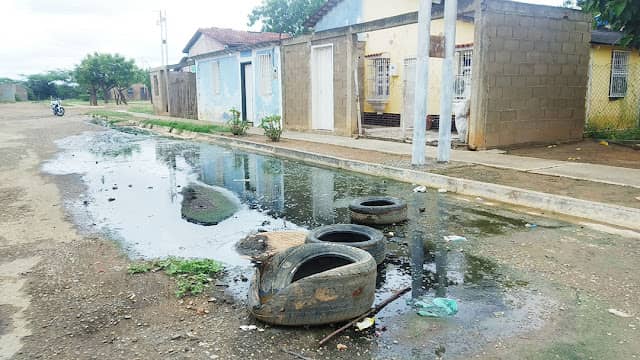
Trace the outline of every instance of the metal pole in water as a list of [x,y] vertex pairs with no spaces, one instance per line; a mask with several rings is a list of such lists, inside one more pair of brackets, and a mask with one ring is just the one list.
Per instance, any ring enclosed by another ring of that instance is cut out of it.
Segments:
[[428,69],[429,61],[430,39],[431,11],[432,0],[420,0],[418,19],[418,42],[417,53],[415,95],[414,112],[414,122],[412,152],[412,165],[423,165],[425,164],[427,104],[429,79],[429,73]]
[[445,56],[442,67],[442,74],[439,123],[439,135],[437,161],[441,163],[449,162],[451,154],[451,120],[454,82],[454,72],[453,63],[455,48],[456,31],[457,9],[457,0],[446,0],[444,5],[445,39]]

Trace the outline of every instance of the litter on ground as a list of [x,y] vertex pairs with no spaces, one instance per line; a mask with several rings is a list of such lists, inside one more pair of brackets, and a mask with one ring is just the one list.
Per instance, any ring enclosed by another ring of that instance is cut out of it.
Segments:
[[448,242],[467,241],[467,238],[466,238],[462,236],[454,235],[450,235],[448,236],[444,236],[444,241]]
[[446,317],[455,315],[458,311],[458,306],[456,301],[452,299],[444,298],[435,298],[429,303],[423,300],[413,301],[413,305],[417,310],[418,315],[425,317]]
[[371,327],[375,324],[375,318],[372,317],[368,317],[357,323],[355,325],[357,329],[357,331],[361,331]]
[[426,186],[418,186],[413,189],[413,192],[420,193],[425,193],[427,190]]

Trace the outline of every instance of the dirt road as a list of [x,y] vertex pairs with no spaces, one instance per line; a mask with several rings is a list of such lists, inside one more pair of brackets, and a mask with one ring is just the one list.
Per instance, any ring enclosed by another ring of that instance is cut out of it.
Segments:
[[[79,231],[64,206],[65,202],[75,199],[85,190],[82,178],[74,175],[52,176],[41,173],[42,163],[57,154],[55,140],[87,131],[104,131],[101,127],[90,124],[72,107],[62,119],[49,116],[47,105],[31,104],[0,105],[0,359],[151,359],[296,359],[294,355],[283,352],[283,348],[313,359],[435,359],[436,344],[430,339],[439,330],[448,326],[444,321],[412,317],[405,323],[389,324],[388,329],[365,334],[346,333],[325,347],[317,349],[315,343],[334,328],[328,327],[306,329],[272,328],[251,320],[245,305],[218,286],[201,296],[180,301],[174,297],[174,282],[159,272],[133,276],[127,274],[128,259],[114,239]],[[467,346],[468,339],[448,339],[464,352],[459,353],[445,352],[444,358],[517,359],[617,359],[640,358],[640,273],[636,270],[640,260],[640,242],[637,233],[622,237],[573,226],[487,235],[458,251],[483,256],[500,266],[500,273],[518,277],[514,283],[523,288],[528,297],[541,300],[519,320],[522,328],[528,323],[539,324],[532,330],[512,332],[518,335],[494,338],[479,348]],[[238,326],[256,323],[264,332],[243,332]],[[510,315],[496,312],[486,324],[503,322]],[[510,287],[504,287],[505,303],[527,300],[509,297]],[[622,317],[609,313],[610,308],[628,313],[631,317]],[[347,351],[336,351],[336,343],[346,344]],[[481,265],[486,270],[494,265]]]

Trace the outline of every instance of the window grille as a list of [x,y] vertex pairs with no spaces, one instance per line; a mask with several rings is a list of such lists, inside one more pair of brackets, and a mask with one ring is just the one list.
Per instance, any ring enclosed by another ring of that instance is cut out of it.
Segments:
[[219,95],[221,91],[220,67],[220,65],[219,61],[216,61],[212,62],[212,84],[213,90],[215,95]]
[[628,77],[629,73],[628,69],[629,63],[629,56],[630,52],[626,51],[620,51],[614,50],[612,53],[611,74],[610,87],[610,98],[621,98],[626,97],[628,85]]
[[389,98],[390,92],[390,58],[374,58],[368,60],[369,76],[369,92],[368,97],[369,99],[384,100]]
[[159,96],[159,84],[158,77],[159,76],[155,75],[153,77],[153,84],[154,96]]
[[258,61],[260,72],[260,94],[263,96],[268,96],[272,95],[272,70],[273,72],[272,59],[271,54],[262,54],[258,56]]
[[457,68],[454,83],[454,100],[465,100],[469,93],[472,79],[472,67],[473,49],[462,49],[456,51],[456,55],[457,61],[456,60]]

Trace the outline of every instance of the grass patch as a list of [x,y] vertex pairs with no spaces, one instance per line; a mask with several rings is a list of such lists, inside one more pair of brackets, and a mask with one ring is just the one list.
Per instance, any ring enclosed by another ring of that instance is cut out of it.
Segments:
[[129,106],[128,105],[127,111],[137,113],[149,114],[153,115],[154,113],[153,108],[151,104],[133,104]]
[[609,128],[603,128],[592,126],[587,125],[585,129],[585,136],[596,139],[619,140],[625,141],[628,140],[640,140],[640,128],[619,129]]
[[183,259],[170,257],[164,260],[134,263],[128,266],[128,274],[138,274],[162,270],[168,275],[175,278],[177,287],[175,294],[179,298],[189,295],[197,295],[202,293],[209,285],[215,275],[223,271],[223,265],[215,260],[209,259]]
[[114,124],[119,122],[131,120],[134,116],[125,112],[122,112],[110,110],[90,110],[87,114],[95,118],[103,119],[104,120],[111,124]]
[[193,132],[200,133],[230,132],[230,129],[228,127],[219,125],[211,124],[198,124],[187,122],[183,122],[163,120],[157,120],[147,120],[142,123],[147,126],[151,125],[158,126],[168,127],[172,129],[176,129]]

